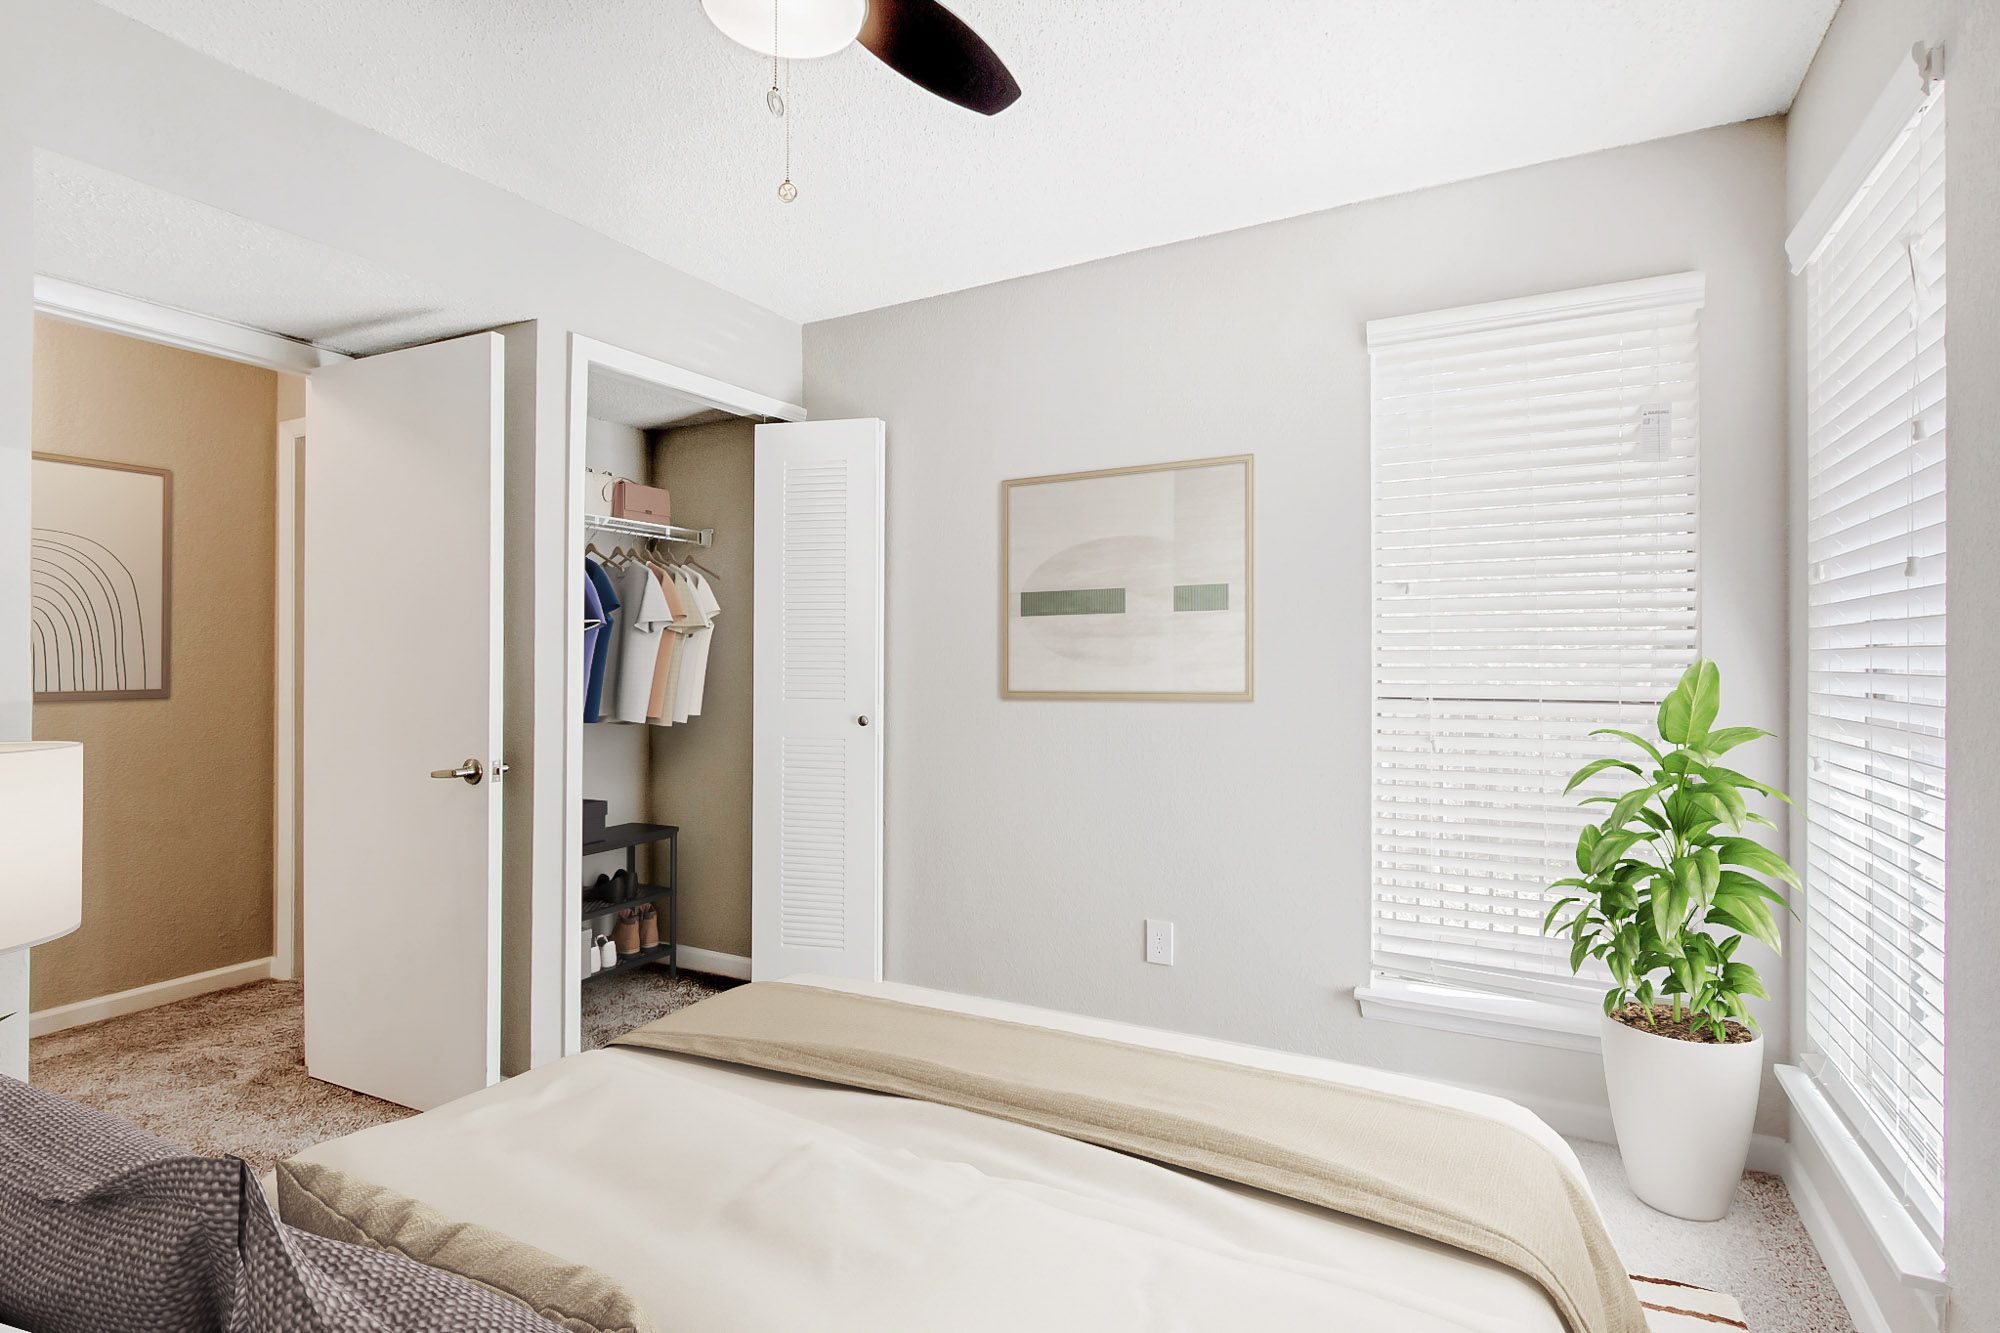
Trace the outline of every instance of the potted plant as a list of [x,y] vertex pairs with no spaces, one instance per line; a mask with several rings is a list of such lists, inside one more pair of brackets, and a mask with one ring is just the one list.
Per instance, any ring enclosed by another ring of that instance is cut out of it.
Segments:
[[1791,802],[1782,792],[1721,764],[1730,749],[1770,734],[1752,726],[1712,729],[1720,702],[1719,671],[1706,659],[1693,663],[1657,710],[1658,743],[1628,731],[1600,730],[1631,743],[1638,755],[1595,759],[1571,776],[1569,792],[1601,775],[1621,775],[1628,790],[1585,797],[1584,804],[1609,806],[1603,821],[1583,828],[1575,850],[1579,876],[1557,881],[1551,889],[1567,892],[1545,917],[1544,932],[1569,936],[1573,971],[1591,957],[1607,964],[1615,983],[1606,993],[1600,1029],[1609,1101],[1627,1179],[1640,1199],[1663,1212],[1700,1221],[1724,1216],[1747,1157],[1761,1079],[1764,1045],[1745,997],[1769,998],[1756,968],[1735,957],[1746,936],[1781,949],[1773,906],[1790,910],[1780,885],[1800,886],[1787,860],[1744,832],[1748,826],[1773,827],[1770,819],[1746,807],[1746,792]]

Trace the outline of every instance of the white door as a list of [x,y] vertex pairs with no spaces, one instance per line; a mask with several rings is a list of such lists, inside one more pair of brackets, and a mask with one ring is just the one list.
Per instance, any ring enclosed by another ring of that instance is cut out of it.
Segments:
[[882,750],[884,427],[878,419],[758,425],[755,444],[755,521],[752,977],[761,981],[804,971],[874,980],[882,976]]
[[[323,368],[308,379],[309,450],[303,485],[302,789],[305,938],[312,969],[305,985],[305,1055],[312,1076],[413,1108],[427,1109],[496,1082],[499,1076],[500,800],[492,772],[501,738],[502,338],[479,334]],[[477,784],[432,773],[462,766],[479,768]]]

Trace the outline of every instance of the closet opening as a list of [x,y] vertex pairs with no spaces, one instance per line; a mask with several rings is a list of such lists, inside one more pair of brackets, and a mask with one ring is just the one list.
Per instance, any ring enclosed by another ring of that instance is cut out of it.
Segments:
[[569,723],[575,742],[576,851],[567,857],[570,943],[564,998],[566,1051],[587,1049],[717,987],[748,979],[751,938],[752,769],[757,425],[803,412],[578,337],[572,345],[572,450],[581,499],[572,564],[580,580],[582,660]]

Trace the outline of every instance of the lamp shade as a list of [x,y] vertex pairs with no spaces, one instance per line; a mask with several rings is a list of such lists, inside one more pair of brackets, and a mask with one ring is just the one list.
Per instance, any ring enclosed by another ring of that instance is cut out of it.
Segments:
[[854,43],[869,13],[867,0],[702,0],[702,7],[713,24],[735,42],[761,54],[792,59],[812,59],[831,55]]
[[80,742],[0,742],[0,953],[39,944],[77,930],[81,922],[83,770]]

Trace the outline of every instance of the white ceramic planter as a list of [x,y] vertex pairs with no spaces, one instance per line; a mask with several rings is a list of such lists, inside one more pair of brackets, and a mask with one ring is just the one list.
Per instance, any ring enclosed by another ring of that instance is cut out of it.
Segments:
[[1628,1181],[1639,1198],[1661,1212],[1692,1220],[1711,1221],[1724,1217],[1744,1168],[1753,1129],[1763,1061],[1762,1034],[1750,1042],[1721,1045],[1674,1040],[1633,1028],[1606,1016],[1601,1019],[1602,1050],[1611,1110]]

